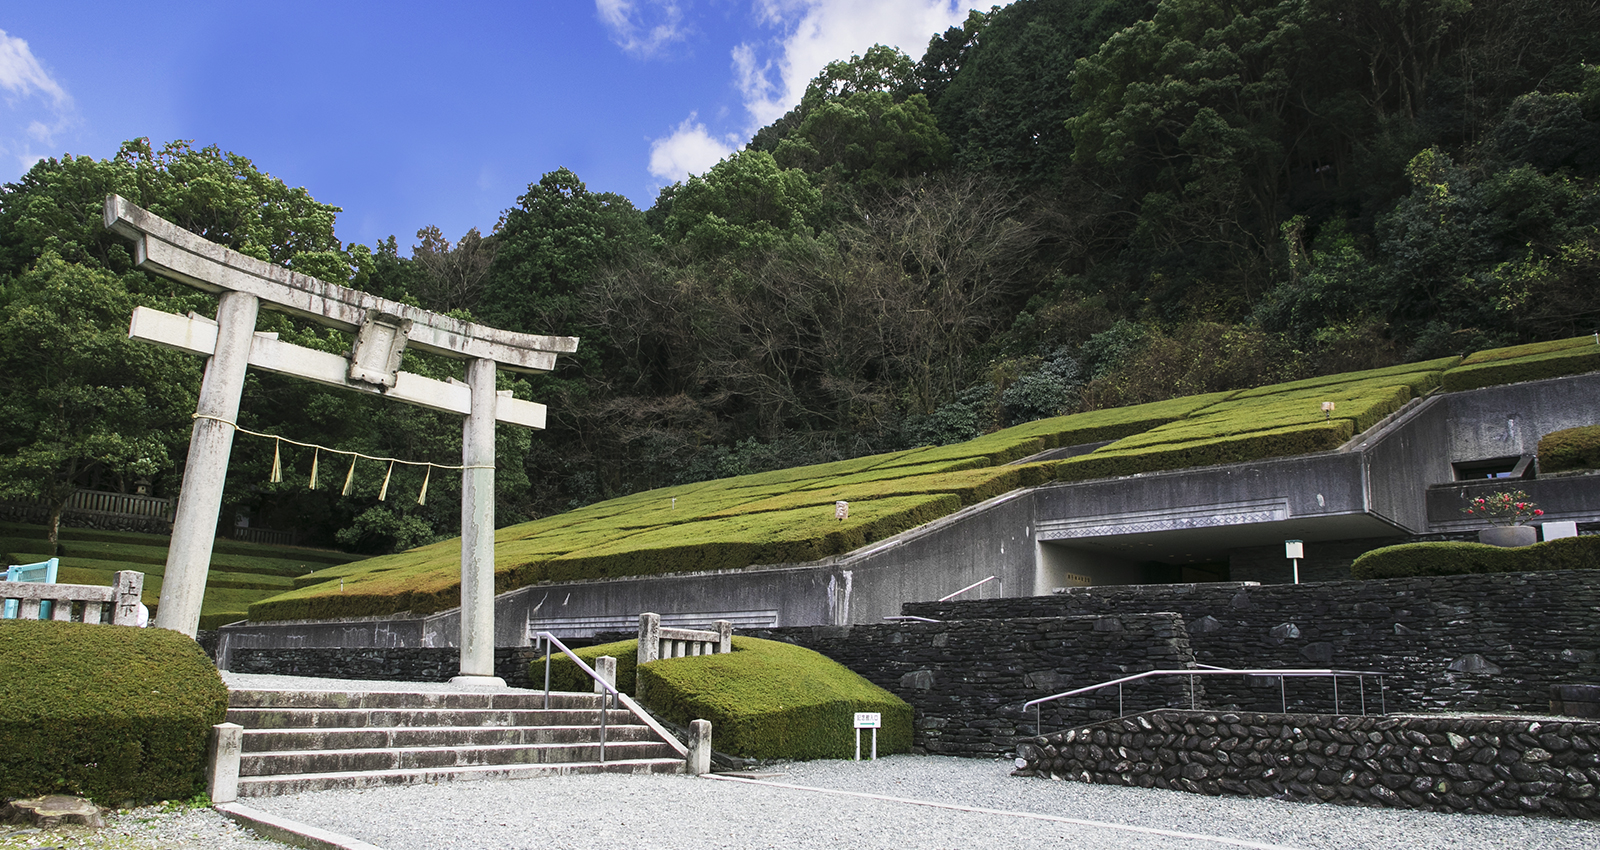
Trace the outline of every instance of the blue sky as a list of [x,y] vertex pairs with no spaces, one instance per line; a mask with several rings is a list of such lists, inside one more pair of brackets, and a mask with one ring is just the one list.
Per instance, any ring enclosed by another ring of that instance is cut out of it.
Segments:
[[183,138],[247,155],[261,169],[342,209],[337,230],[342,241],[371,243],[396,234],[405,252],[419,227],[436,224],[453,240],[473,226],[487,232],[530,183],[561,166],[573,169],[592,191],[615,191],[648,208],[661,187],[705,169],[790,108],[823,65],[885,42],[919,58],[931,36],[964,19],[973,3],[948,0],[539,0],[442,3],[275,0],[271,3],[8,1],[0,6],[0,182],[14,181],[39,157],[111,156],[124,139],[146,136],[157,144]]

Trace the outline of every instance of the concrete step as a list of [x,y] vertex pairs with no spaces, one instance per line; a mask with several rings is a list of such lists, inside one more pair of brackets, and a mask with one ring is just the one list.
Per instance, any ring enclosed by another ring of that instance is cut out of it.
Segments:
[[669,759],[633,759],[598,762],[571,762],[547,764],[485,765],[437,769],[411,769],[240,777],[238,791],[241,797],[270,796],[340,788],[358,788],[457,781],[496,779],[519,779],[546,776],[609,772],[635,774],[682,774],[684,761],[677,757]]
[[[451,709],[515,709],[526,710],[547,708],[543,692],[438,692],[317,690],[313,691],[238,689],[230,691],[229,706],[240,708],[319,708],[342,709],[428,708]],[[598,708],[600,696],[590,693],[552,691],[548,708],[555,709]]]
[[[226,716],[227,721],[252,729],[457,726],[552,726],[600,725],[599,709],[535,709],[394,707],[374,709],[362,708],[278,707],[229,707]],[[613,709],[608,711],[607,724],[625,724],[633,721],[633,715],[625,709]]]
[[[598,740],[598,727],[585,725],[554,725],[550,726],[461,727],[457,726],[249,729],[243,732],[242,749],[245,754],[274,751],[354,749],[370,749],[386,747],[483,746],[525,744],[567,744],[592,742]],[[607,742],[659,741],[651,728],[630,722],[607,727]]]
[[[361,749],[277,751],[242,755],[240,765],[240,777],[443,769],[472,766],[529,765],[600,762],[601,746],[595,741],[573,744],[517,744],[478,746],[388,747]],[[676,753],[664,742],[615,742],[608,738],[604,751],[605,761],[634,761],[675,757]]]

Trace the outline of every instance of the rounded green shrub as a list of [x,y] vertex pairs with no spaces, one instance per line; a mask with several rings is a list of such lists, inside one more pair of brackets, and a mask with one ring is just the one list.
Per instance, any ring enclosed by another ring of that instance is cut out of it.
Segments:
[[1600,469],[1600,425],[1590,425],[1551,432],[1541,438],[1537,446],[1540,472],[1557,472],[1575,470]]
[[909,751],[912,737],[912,708],[898,697],[819,653],[787,644],[735,636],[732,653],[657,661],[638,668],[639,700],[671,722],[686,724],[698,718],[712,721],[714,746],[719,751],[757,758],[850,758],[854,754],[854,712],[880,712],[883,726],[878,733],[878,752],[883,754]]
[[[610,656],[617,659],[617,689],[631,695],[636,693],[637,639],[623,641],[573,649],[574,653],[593,669],[596,659],[602,656]],[[565,691],[592,692],[594,681],[564,654],[557,651],[550,660],[550,685],[552,690]],[[530,681],[534,682],[536,687],[542,687],[545,675],[545,657],[541,657],[530,664]]]
[[1600,568],[1600,537],[1588,536],[1559,539],[1526,547],[1508,548],[1470,542],[1429,542],[1402,544],[1376,549],[1359,556],[1351,566],[1353,578],[1372,579],[1465,574]]
[[83,796],[109,806],[165,799],[187,799],[203,790],[205,760],[211,727],[224,719],[228,692],[214,666],[192,639],[170,630],[59,622],[0,620],[0,799],[61,793]]

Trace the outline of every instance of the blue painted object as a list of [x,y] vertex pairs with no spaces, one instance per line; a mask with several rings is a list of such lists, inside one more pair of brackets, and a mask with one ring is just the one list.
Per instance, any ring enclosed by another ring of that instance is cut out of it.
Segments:
[[[59,559],[53,558],[43,562],[7,567],[5,581],[16,582],[56,583],[59,564]],[[0,611],[0,618],[9,619],[17,619],[19,612],[19,601],[9,599],[4,602],[3,611]],[[53,611],[53,601],[45,600],[40,603],[40,619],[49,619]]]

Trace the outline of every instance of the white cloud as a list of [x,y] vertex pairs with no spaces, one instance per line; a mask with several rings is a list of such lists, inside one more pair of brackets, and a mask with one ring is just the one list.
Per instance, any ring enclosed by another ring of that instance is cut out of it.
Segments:
[[595,0],[597,14],[611,32],[613,41],[627,52],[643,57],[652,56],[668,44],[684,39],[685,31],[682,26],[683,12],[676,0]]
[[696,121],[697,115],[691,113],[670,136],[652,140],[649,171],[652,175],[673,182],[681,181],[692,175],[704,174],[712,166],[736,150],[736,137],[731,135],[725,139],[714,138],[702,123]]
[[755,0],[757,17],[762,23],[779,31],[780,35],[764,44],[742,43],[732,53],[735,74],[752,122],[752,131],[781,117],[800,101],[808,82],[820,72],[827,63],[863,53],[874,44],[894,45],[915,59],[920,58],[930,38],[965,19],[967,6],[945,0]]
[[[19,134],[0,129],[0,156],[13,159],[20,165],[14,176],[19,176],[46,155],[35,149],[36,143],[48,150],[55,148],[55,137],[77,121],[72,97],[45,69],[33,55],[26,41],[0,30],[0,91],[4,91],[4,105],[0,112],[0,127],[27,128]],[[9,169],[0,169],[0,179],[10,178]]]

